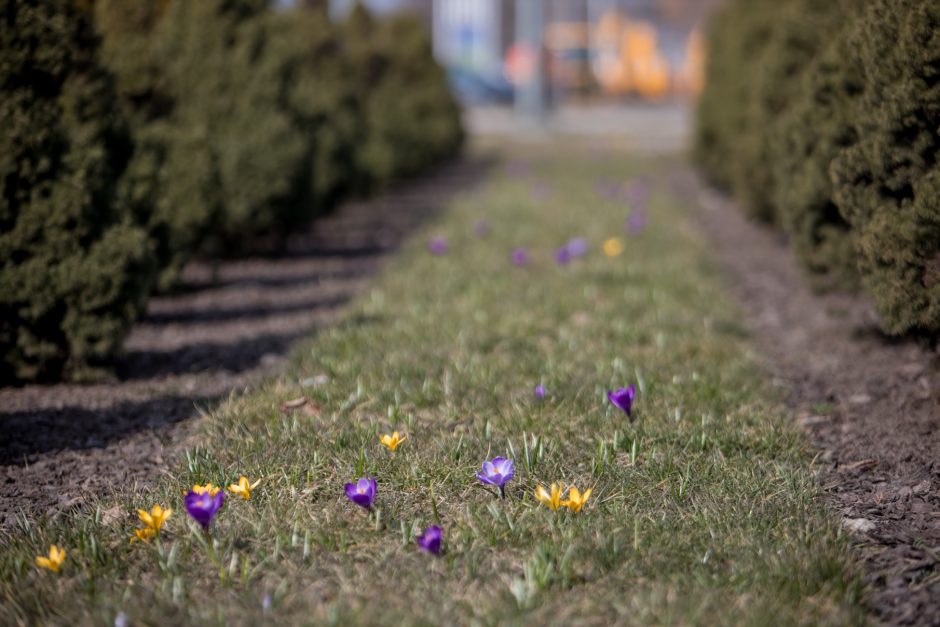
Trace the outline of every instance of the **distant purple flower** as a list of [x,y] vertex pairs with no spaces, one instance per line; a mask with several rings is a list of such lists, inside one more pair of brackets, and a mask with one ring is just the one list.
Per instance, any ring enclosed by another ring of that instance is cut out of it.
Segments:
[[551,195],[551,189],[550,185],[543,181],[535,181],[531,187],[532,196],[539,201],[546,201]]
[[346,483],[345,488],[346,496],[356,504],[366,509],[371,509],[375,499],[377,486],[375,478],[361,478],[355,483]]
[[513,460],[500,457],[496,457],[489,461],[484,461],[482,465],[482,472],[477,473],[477,477],[482,483],[495,486],[499,488],[501,497],[505,498],[505,484],[514,477],[514,465]]
[[208,529],[213,520],[223,505],[225,494],[220,491],[213,495],[208,491],[200,493],[190,491],[185,497],[184,501],[187,513],[198,523],[205,529]]
[[490,232],[490,224],[485,220],[481,219],[475,223],[474,229],[474,233],[479,237],[486,237]]
[[520,267],[527,265],[529,261],[529,256],[527,250],[523,248],[517,248],[512,251],[510,258],[513,265]]
[[587,241],[583,238],[575,238],[568,242],[569,243],[565,246],[572,257],[582,257],[587,253],[588,249]]
[[538,400],[543,400],[547,392],[545,387],[543,384],[539,384],[535,387],[534,392],[535,398]]
[[569,264],[572,258],[572,256],[567,246],[563,246],[556,250],[554,257],[557,264],[560,265],[565,266]]
[[448,244],[447,239],[441,236],[435,236],[429,241],[428,248],[431,253],[435,255],[444,255],[448,249]]
[[439,526],[435,525],[429,527],[420,535],[416,537],[417,545],[423,550],[435,555],[439,554],[441,550],[442,538],[442,530]]
[[608,398],[611,403],[623,411],[632,418],[632,407],[635,396],[635,385],[631,384],[628,388],[621,388],[615,391],[608,392]]
[[647,222],[647,214],[645,209],[639,208],[633,211],[627,219],[626,230],[630,235],[635,235],[642,231],[645,227]]

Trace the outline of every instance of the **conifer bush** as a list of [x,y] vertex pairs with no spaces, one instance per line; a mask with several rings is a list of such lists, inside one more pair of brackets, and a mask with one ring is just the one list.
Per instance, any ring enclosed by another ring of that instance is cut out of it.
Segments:
[[716,183],[733,191],[751,215],[776,219],[789,236],[800,260],[821,288],[852,289],[859,285],[870,295],[888,333],[921,332],[940,335],[940,99],[940,4],[932,0],[788,0],[769,17],[763,2],[731,1],[713,24],[707,86],[700,106],[695,155],[707,175]]
[[87,19],[75,12],[69,0],[39,0],[32,2],[0,0],[0,253],[0,382],[82,376],[89,372],[89,366],[113,355],[151,288],[154,274],[149,236],[117,200],[116,186],[130,155],[130,145],[116,101],[111,77],[95,60],[96,41]]
[[76,377],[113,355],[152,288],[172,288],[189,257],[236,252],[246,243],[285,234],[334,206],[342,198],[417,172],[456,152],[462,139],[459,112],[421,26],[409,17],[376,22],[360,7],[349,26],[331,22],[325,11],[302,7],[288,12],[272,10],[268,0],[89,0],[38,0],[32,3],[0,0],[0,139],[3,194],[0,209],[0,381]]
[[147,0],[96,0],[94,7],[95,24],[102,37],[101,60],[115,76],[118,99],[130,126],[135,152],[118,188],[123,201],[133,209],[147,227],[155,246],[155,260],[161,269],[159,289],[168,289],[176,283],[183,266],[217,222],[221,214],[221,200],[207,177],[214,169],[207,126],[181,119],[178,113],[179,90],[171,84],[167,70],[169,60],[158,48],[158,29],[172,7],[172,3]]
[[357,154],[357,163],[367,186],[381,185],[395,178],[412,175],[440,159],[452,155],[460,148],[463,138],[459,109],[449,90],[443,70],[433,60],[430,41],[422,26],[412,16],[400,15],[381,21],[374,20],[361,3],[357,3],[344,25],[344,43],[357,83],[357,94],[362,104],[364,137]]
[[363,139],[365,131],[361,122],[361,103],[356,94],[352,64],[343,52],[343,44],[339,30],[328,18],[325,11],[297,10],[273,14],[268,21],[268,38],[288,60],[289,69],[286,75],[285,105],[298,129],[309,141],[304,155],[295,204],[306,208],[310,215],[318,215],[330,210],[340,198],[357,191],[356,151]]
[[194,165],[205,165],[207,170],[194,172],[217,213],[200,246],[214,252],[228,249],[251,237],[277,229],[294,220],[297,213],[306,210],[294,203],[303,172],[302,165],[310,140],[294,123],[284,101],[290,67],[268,36],[266,2],[251,0],[206,0],[198,2],[173,1],[155,33],[156,58],[165,69],[174,105],[173,126],[189,141],[203,141],[207,155]]
[[708,79],[700,99],[695,131],[694,154],[704,172],[712,182],[727,191],[736,192],[741,181],[746,139],[753,123],[753,111],[749,105],[753,92],[755,75],[759,69],[754,62],[768,42],[776,4],[773,0],[750,0],[746,2],[730,2],[713,17],[709,29],[706,71]]
[[846,62],[857,64],[865,76],[864,89],[854,115],[855,143],[840,153],[831,166],[835,181],[835,202],[855,234],[859,268],[864,287],[871,295],[887,331],[894,333],[912,331],[940,332],[940,132],[940,4],[932,0],[875,0],[852,34],[851,49],[855,52]]
[[804,0],[802,11],[791,11],[787,24],[805,36],[812,31],[813,44],[804,51],[819,50],[810,60],[804,62],[804,69],[792,91],[792,100],[788,108],[782,111],[770,135],[770,163],[776,183],[772,190],[772,202],[781,226],[788,234],[797,256],[815,287],[823,289],[854,289],[858,284],[854,240],[852,232],[832,199],[833,190],[829,172],[830,164],[842,149],[852,144],[856,137],[853,125],[856,104],[862,85],[862,75],[857,65],[844,62],[852,55],[848,37],[853,20],[847,18],[862,6],[858,0],[827,1]]

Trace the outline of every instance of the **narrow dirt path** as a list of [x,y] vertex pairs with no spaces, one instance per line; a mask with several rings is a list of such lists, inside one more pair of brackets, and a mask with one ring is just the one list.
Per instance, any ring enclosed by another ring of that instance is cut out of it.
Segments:
[[403,184],[372,200],[348,203],[333,214],[316,222],[309,231],[291,237],[282,255],[225,262],[215,270],[197,262],[186,269],[182,288],[175,295],[152,298],[146,315],[134,327],[125,344],[125,353],[116,366],[114,380],[92,385],[63,384],[0,389],[0,530],[14,524],[18,515],[55,514],[84,502],[89,496],[150,479],[166,470],[181,452],[194,421],[188,420],[230,393],[239,391],[279,372],[293,343],[334,320],[338,308],[364,287],[387,254],[396,249],[404,237],[444,205],[453,194],[475,183],[487,168],[484,162],[468,160],[444,166],[425,178]]
[[747,221],[731,202],[702,185],[690,171],[675,172],[671,182],[674,190],[702,207],[700,225],[717,250],[720,263],[730,278],[729,287],[741,304],[763,361],[806,431],[820,450],[826,494],[856,540],[866,565],[867,604],[875,620],[894,625],[940,625],[940,354],[929,346],[912,341],[891,340],[879,333],[871,306],[856,296],[812,294],[787,246],[775,233]]

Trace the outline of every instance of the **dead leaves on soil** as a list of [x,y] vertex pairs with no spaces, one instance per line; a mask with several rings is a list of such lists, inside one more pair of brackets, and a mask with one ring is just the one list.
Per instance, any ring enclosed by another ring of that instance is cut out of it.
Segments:
[[291,413],[298,411],[306,416],[313,417],[319,417],[322,413],[322,407],[305,397],[300,397],[283,402],[279,406],[279,410],[284,413]]

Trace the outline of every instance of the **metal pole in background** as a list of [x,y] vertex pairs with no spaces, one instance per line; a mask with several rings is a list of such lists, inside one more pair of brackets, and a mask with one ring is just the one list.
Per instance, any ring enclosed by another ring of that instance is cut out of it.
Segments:
[[541,41],[543,30],[543,0],[516,0],[516,43],[524,44],[533,55],[534,69],[529,79],[516,88],[514,101],[516,114],[522,119],[536,126],[542,125],[546,111],[543,50]]

